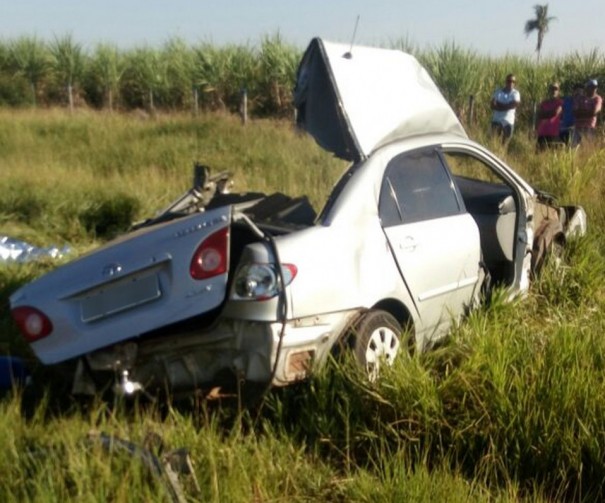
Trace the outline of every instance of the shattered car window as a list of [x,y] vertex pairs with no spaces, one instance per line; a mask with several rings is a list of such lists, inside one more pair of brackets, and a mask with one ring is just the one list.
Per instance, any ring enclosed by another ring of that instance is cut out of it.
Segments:
[[423,150],[408,154],[402,154],[395,157],[391,160],[386,170],[381,190],[380,201],[380,215],[382,223],[385,227],[445,217],[459,214],[464,210],[452,181],[437,152],[433,150]]

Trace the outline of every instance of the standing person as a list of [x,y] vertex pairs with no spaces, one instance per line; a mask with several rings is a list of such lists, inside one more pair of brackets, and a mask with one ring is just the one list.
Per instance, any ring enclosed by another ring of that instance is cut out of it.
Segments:
[[493,111],[491,122],[491,129],[493,133],[501,136],[504,143],[511,138],[513,132],[515,120],[515,111],[520,103],[520,92],[515,88],[516,82],[516,78],[512,73],[506,76],[505,86],[495,91],[491,100],[491,108]]
[[537,146],[541,151],[552,145],[560,143],[559,129],[563,106],[563,100],[559,97],[560,87],[558,81],[549,85],[549,97],[541,102],[538,109],[537,142]]
[[597,119],[597,115],[601,112],[602,106],[602,97],[597,92],[598,83],[596,79],[591,79],[586,83],[585,90],[585,95],[580,97],[574,101],[574,109],[575,131],[578,144],[584,139],[594,139]]
[[560,120],[560,138],[563,143],[569,144],[574,135],[574,110],[573,112],[574,103],[583,93],[583,84],[577,83],[573,86],[571,95],[567,95],[563,98],[562,113]]

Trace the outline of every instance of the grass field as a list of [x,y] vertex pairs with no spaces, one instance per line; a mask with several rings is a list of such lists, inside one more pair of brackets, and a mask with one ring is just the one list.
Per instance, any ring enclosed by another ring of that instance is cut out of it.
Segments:
[[[0,397],[0,501],[167,501],[166,481],[154,476],[141,459],[116,448],[109,452],[88,435],[92,430],[132,441],[159,455],[160,448],[148,439],[160,434],[167,449],[185,447],[189,450],[199,485],[189,476],[181,477],[186,500],[222,502],[327,501],[462,501],[596,501],[605,497],[605,239],[605,215],[602,202],[605,183],[605,151],[602,144],[535,155],[533,139],[520,128],[507,151],[495,143],[490,146],[535,185],[560,197],[560,203],[582,203],[589,216],[589,236],[571,244],[559,268],[550,263],[525,299],[506,304],[498,291],[489,307],[472,314],[438,350],[400,360],[376,385],[368,386],[351,364],[331,365],[310,382],[267,395],[261,406],[248,410],[217,402],[192,401],[170,404],[105,402],[77,403],[62,392],[55,375],[35,367],[34,387]],[[158,115],[154,117],[83,112],[72,115],[58,111],[0,111],[0,235],[9,235],[41,246],[69,244],[77,255],[125,229],[130,221],[149,216],[189,187],[194,161],[234,172],[238,190],[282,191],[292,195],[307,194],[318,210],[344,167],[284,121],[254,121],[243,127],[237,118],[225,115]],[[0,265],[0,354],[12,353],[33,361],[17,335],[7,312],[7,298],[19,285],[56,265],[51,263]],[[471,136],[490,145],[482,128],[471,131]]]

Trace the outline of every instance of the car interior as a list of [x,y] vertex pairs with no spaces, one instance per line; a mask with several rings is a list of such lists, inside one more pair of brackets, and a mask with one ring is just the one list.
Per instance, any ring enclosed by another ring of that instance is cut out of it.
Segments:
[[445,157],[456,184],[463,199],[466,209],[476,222],[479,229],[483,260],[491,276],[493,284],[510,284],[514,279],[514,250],[517,221],[517,205],[513,188],[495,174],[492,169],[476,157],[463,153],[444,153]]

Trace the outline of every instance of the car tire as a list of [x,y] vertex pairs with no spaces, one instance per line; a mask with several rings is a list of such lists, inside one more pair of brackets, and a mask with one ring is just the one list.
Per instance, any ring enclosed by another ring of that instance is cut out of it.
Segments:
[[353,329],[354,341],[353,347],[356,359],[365,371],[370,382],[375,382],[379,375],[381,364],[392,365],[397,357],[401,349],[402,327],[392,315],[384,311],[378,310],[371,310],[364,314],[358,321]]

